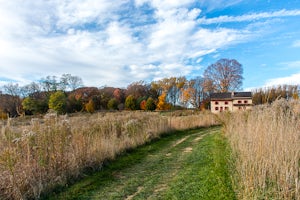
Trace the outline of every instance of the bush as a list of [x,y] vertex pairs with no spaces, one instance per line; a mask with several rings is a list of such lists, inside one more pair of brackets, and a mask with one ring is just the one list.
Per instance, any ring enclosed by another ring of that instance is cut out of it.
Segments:
[[49,108],[54,110],[61,114],[66,112],[67,103],[67,99],[65,94],[61,91],[58,91],[52,94],[51,95],[49,101]]
[[130,95],[126,98],[125,103],[125,108],[129,110],[136,110],[136,102],[135,98],[131,95]]
[[153,98],[149,97],[146,102],[145,109],[149,111],[152,111],[156,109],[156,106],[154,101]]
[[116,98],[113,98],[109,100],[107,106],[107,108],[113,110],[117,110],[118,108],[118,102]]

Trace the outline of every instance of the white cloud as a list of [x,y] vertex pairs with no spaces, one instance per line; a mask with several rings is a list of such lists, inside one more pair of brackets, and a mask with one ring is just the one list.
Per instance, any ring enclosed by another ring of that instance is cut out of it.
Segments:
[[208,12],[209,11],[210,11],[222,8],[230,7],[231,6],[239,3],[243,0],[199,0],[200,5],[206,7]]
[[300,10],[288,10],[282,9],[282,10],[271,12],[265,12],[249,14],[238,16],[230,16],[224,15],[226,16],[221,16],[213,18],[205,18],[205,17],[198,20],[199,23],[202,24],[213,24],[217,23],[236,22],[251,21],[269,18],[282,17],[296,16],[300,16]]
[[297,40],[293,42],[292,47],[300,47],[300,40]]
[[296,60],[298,61],[283,62],[278,64],[281,66],[283,66],[282,70],[283,69],[299,69],[300,71],[300,60]]
[[272,79],[267,80],[265,86],[267,87],[271,86],[284,85],[284,84],[291,85],[300,85],[300,73],[295,73],[297,74],[293,74],[289,76],[283,77]]
[[[196,20],[202,11],[197,8],[192,9],[188,8],[195,0],[167,0],[163,1],[155,0],[135,0],[135,6],[140,6],[146,3],[154,9],[150,23],[136,25],[134,21],[139,15],[127,15],[123,12],[134,12],[126,9],[126,5],[133,1],[125,0],[114,2],[107,0],[76,0],[72,1],[66,0],[28,1],[17,0],[13,1],[0,1],[0,47],[0,79],[12,79],[20,83],[30,82],[49,75],[59,76],[64,73],[69,73],[82,77],[85,84],[89,86],[100,86],[104,84],[121,87],[141,79],[149,80],[172,76],[188,75],[198,67],[187,65],[185,60],[192,59],[198,64],[202,61],[202,57],[232,44],[247,41],[252,34],[246,31],[225,28],[213,29],[207,29],[200,27]],[[123,20],[124,16],[133,18],[129,20]]]

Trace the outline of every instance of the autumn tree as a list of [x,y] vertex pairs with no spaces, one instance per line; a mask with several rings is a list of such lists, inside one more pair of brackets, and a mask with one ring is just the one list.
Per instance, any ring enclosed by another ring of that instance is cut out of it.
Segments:
[[150,111],[152,111],[156,109],[156,107],[154,99],[151,97],[149,97],[146,102],[145,109],[145,110]]
[[207,67],[207,68],[204,73],[204,77],[206,82],[206,87],[215,92],[226,92],[238,90],[241,88],[242,84],[243,76],[242,77],[243,71],[242,65],[239,62],[234,59],[220,59],[215,63]]
[[85,110],[90,113],[94,113],[95,111],[95,104],[93,100],[94,99],[90,99],[88,103],[85,104]]
[[170,104],[166,102],[166,93],[163,92],[158,98],[158,102],[156,107],[158,111],[159,110],[169,110],[171,109],[171,105]]
[[107,106],[108,109],[113,110],[117,110],[118,109],[118,105],[119,103],[117,99],[115,98],[113,98],[109,100]]
[[49,99],[49,108],[54,110],[61,114],[66,112],[67,100],[65,93],[61,91],[58,91],[52,94],[51,95]]
[[126,99],[125,102],[125,108],[129,110],[136,110],[136,100],[133,95],[129,95]]
[[140,97],[148,96],[148,88],[145,82],[143,81],[137,81],[139,82],[134,82],[130,84],[127,88],[126,92],[126,96],[132,95],[135,99],[142,98]]
[[48,103],[46,99],[41,98],[41,99],[28,96],[29,97],[24,98],[22,102],[23,109],[24,109],[26,114],[39,114],[46,113],[48,109]]

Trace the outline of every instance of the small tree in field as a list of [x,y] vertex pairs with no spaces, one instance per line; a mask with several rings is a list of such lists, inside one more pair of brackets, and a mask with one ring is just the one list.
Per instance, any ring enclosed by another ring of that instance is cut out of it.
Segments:
[[146,100],[142,100],[140,104],[140,109],[142,110],[146,110],[146,103],[147,101]]
[[90,113],[94,113],[95,111],[95,104],[93,100],[91,98],[89,101],[85,106],[85,110]]
[[131,110],[136,110],[136,101],[134,97],[132,96],[134,95],[130,95],[126,98],[125,103],[125,108]]
[[109,100],[107,106],[107,108],[113,110],[117,110],[118,108],[118,102],[116,98],[113,98]]
[[54,110],[61,114],[61,113],[65,113],[66,112],[67,100],[66,96],[62,91],[58,91],[52,94],[51,95],[49,99],[49,108]]
[[149,97],[146,102],[145,109],[149,111],[152,111],[156,109],[156,106],[154,101],[153,98]]
[[166,94],[164,91],[158,98],[158,103],[156,108],[159,110],[169,110],[171,109],[171,105],[170,104],[166,102]]

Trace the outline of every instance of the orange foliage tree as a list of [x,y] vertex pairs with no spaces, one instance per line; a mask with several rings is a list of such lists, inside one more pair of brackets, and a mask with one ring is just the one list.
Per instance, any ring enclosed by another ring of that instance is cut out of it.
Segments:
[[146,110],[146,105],[147,101],[146,100],[142,100],[144,101],[141,101],[140,106],[141,111],[142,110]]
[[158,98],[157,109],[158,110],[168,110],[172,107],[171,106],[170,104],[166,102],[166,94],[164,91]]

